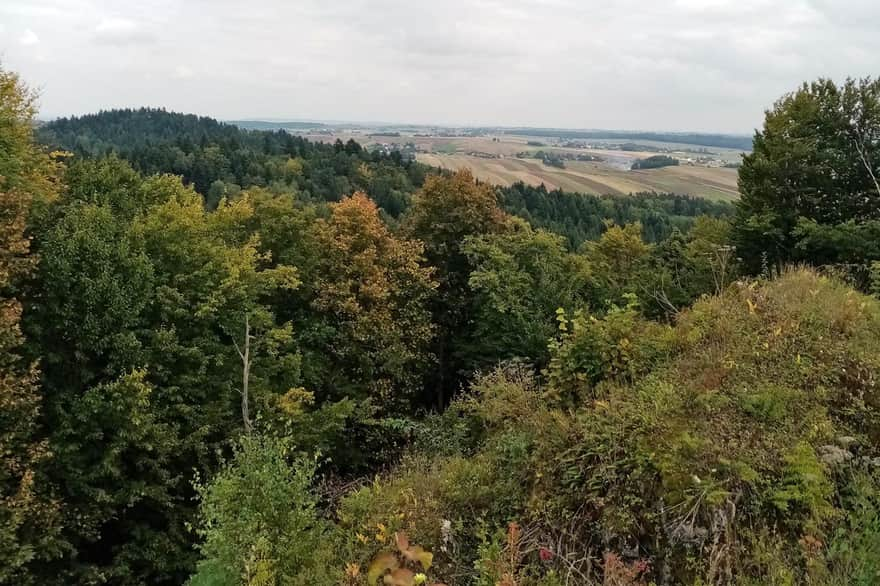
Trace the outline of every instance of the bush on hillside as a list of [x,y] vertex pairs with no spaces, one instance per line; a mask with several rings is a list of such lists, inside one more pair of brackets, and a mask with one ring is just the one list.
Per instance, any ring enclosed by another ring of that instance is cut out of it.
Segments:
[[[602,369],[573,351],[576,342],[566,338],[553,348],[554,361],[569,374],[563,379],[552,376],[543,389],[521,369],[501,370],[483,378],[443,416],[453,437],[435,438],[435,444],[461,445],[461,455],[418,455],[387,478],[347,498],[341,509],[351,528],[393,523],[432,548],[440,577],[450,582],[475,581],[503,557],[513,584],[551,584],[568,579],[578,583],[703,583],[786,584],[808,581],[824,584],[869,583],[876,578],[875,552],[880,545],[876,449],[880,425],[880,398],[874,384],[880,372],[880,303],[832,280],[804,270],[793,270],[773,282],[734,283],[721,297],[705,299],[681,315],[676,326],[659,336],[635,317],[626,317],[630,339],[652,350],[634,353],[625,369]],[[623,340],[622,312],[586,322],[579,331],[616,332],[614,336],[588,336],[595,345],[581,355],[605,356]],[[553,400],[579,378],[590,392],[565,393],[567,402]],[[518,525],[514,552],[509,539],[510,522]]]

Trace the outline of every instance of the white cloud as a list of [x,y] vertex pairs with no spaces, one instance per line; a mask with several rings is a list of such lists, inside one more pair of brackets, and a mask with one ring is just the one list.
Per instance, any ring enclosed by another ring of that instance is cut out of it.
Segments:
[[121,33],[126,34],[135,30],[137,26],[133,21],[122,18],[105,18],[97,25],[95,29],[97,33]]
[[177,65],[173,72],[173,77],[177,79],[188,79],[193,77],[194,73],[190,68],[184,65]]
[[[676,0],[664,3],[629,0],[448,0],[442,3],[405,0],[186,0],[139,0],[36,0],[0,2],[0,19],[8,32],[0,34],[0,55],[42,91],[45,115],[80,113],[108,107],[154,105],[226,118],[260,117],[584,127],[703,130],[748,132],[762,121],[763,109],[807,79],[880,74],[880,3],[876,0]],[[23,51],[12,32],[38,27],[41,36],[66,49],[40,65],[35,50]],[[199,83],[156,83],[198,77]]]
[[26,29],[22,35],[19,40],[20,44],[26,46],[31,46],[39,44],[40,40],[34,31],[30,29]]
[[115,45],[120,45],[133,44],[154,41],[153,35],[145,30],[135,21],[125,18],[112,17],[114,18],[105,18],[101,20],[94,30],[95,39],[101,43]]

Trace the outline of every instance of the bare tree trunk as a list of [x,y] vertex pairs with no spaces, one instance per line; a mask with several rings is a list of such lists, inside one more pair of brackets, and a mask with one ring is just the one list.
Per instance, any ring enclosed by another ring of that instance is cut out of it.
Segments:
[[237,342],[233,341],[240,357],[242,362],[242,388],[240,392],[241,396],[241,411],[244,427],[246,434],[250,435],[252,431],[252,424],[249,414],[249,376],[251,364],[250,349],[250,342],[252,337],[250,333],[249,319],[249,315],[245,313],[245,327],[243,349],[238,346]]
[[866,150],[863,144],[858,139],[854,139],[856,149],[869,175],[873,182],[878,195],[880,195],[880,184],[874,172],[871,164],[866,155]]
[[732,262],[735,249],[734,247],[725,245],[718,247],[710,257],[710,264],[716,295],[720,295],[727,288],[727,281]]

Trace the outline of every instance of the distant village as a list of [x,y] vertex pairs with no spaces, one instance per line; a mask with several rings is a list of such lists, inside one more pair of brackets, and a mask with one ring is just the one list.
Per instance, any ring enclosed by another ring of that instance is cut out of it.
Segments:
[[385,142],[379,143],[371,143],[366,146],[371,151],[379,152],[386,155],[391,155],[398,152],[402,160],[407,161],[414,161],[419,150],[418,146],[412,142],[402,143],[404,144]]

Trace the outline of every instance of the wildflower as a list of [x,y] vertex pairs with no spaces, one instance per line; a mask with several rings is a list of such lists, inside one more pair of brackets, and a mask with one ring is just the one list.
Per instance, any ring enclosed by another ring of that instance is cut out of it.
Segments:
[[542,547],[539,550],[539,555],[540,559],[544,562],[550,561],[554,556],[553,552],[546,548]]
[[447,519],[443,519],[441,523],[441,536],[442,540],[441,551],[446,552],[449,544],[452,538],[452,526],[451,521]]
[[427,580],[427,576],[423,573],[419,573],[414,576],[413,580],[413,584],[418,585],[424,584]]

